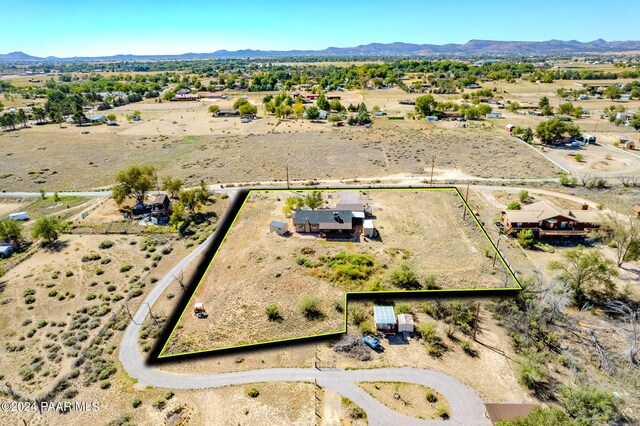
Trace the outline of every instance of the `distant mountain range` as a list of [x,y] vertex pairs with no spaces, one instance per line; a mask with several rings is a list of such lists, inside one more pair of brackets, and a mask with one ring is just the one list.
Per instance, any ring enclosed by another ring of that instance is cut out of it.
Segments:
[[146,60],[174,60],[224,58],[251,58],[321,56],[434,56],[492,56],[530,55],[537,56],[585,54],[640,52],[640,41],[607,41],[600,39],[589,42],[551,40],[539,42],[511,41],[471,40],[464,44],[446,44],[442,45],[402,43],[398,42],[386,44],[376,43],[344,48],[332,47],[322,50],[310,50],[268,51],[247,49],[234,51],[220,50],[209,53],[187,53],[176,55],[135,55],[125,54],[109,56],[60,58],[51,55],[45,58],[32,56],[21,52],[14,52],[0,55],[0,62],[85,61],[123,61]]

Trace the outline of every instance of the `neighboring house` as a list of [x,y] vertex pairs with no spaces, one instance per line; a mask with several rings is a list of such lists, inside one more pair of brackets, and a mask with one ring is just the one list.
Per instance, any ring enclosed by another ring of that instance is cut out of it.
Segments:
[[621,94],[619,98],[622,101],[630,101],[631,99],[631,95],[629,94]]
[[318,94],[309,94],[305,95],[306,98],[310,100],[316,100],[320,97],[319,96]]
[[236,109],[231,109],[233,110],[220,110],[216,112],[215,116],[218,117],[233,117],[240,116],[240,112]]
[[599,212],[588,209],[588,205],[583,205],[581,210],[565,210],[548,201],[541,201],[523,206],[521,210],[507,210],[502,212],[502,222],[505,226],[507,235],[516,236],[521,230],[531,229],[537,237],[584,237],[591,231],[599,228],[602,221]]
[[398,328],[398,322],[397,322],[393,306],[374,306],[374,320],[376,331],[381,332],[387,334],[392,334],[397,332]]
[[199,94],[194,94],[189,93],[185,94],[177,94],[170,100],[175,101],[195,101],[199,99]]
[[151,209],[152,213],[168,213],[171,209],[171,202],[167,194],[158,194],[151,205]]
[[495,119],[501,119],[503,118],[502,113],[496,112],[492,112],[485,115],[486,118]]
[[473,83],[466,86],[467,89],[478,89],[482,87],[479,84]]
[[626,121],[631,119],[631,116],[628,114],[622,112],[618,112],[616,115],[616,120]]
[[92,116],[88,119],[90,123],[106,123],[107,121],[107,119],[105,115],[94,115],[96,116]]
[[399,103],[401,105],[416,105],[416,101],[414,100],[400,100]]
[[183,88],[176,91],[176,95],[182,95],[189,94],[192,92],[189,89]]
[[512,133],[514,129],[516,126],[512,124],[507,124],[509,125],[505,126],[505,130],[509,133]]

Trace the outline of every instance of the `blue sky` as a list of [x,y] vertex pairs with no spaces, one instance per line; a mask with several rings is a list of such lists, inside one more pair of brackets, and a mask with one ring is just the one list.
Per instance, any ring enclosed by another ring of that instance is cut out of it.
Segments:
[[516,40],[538,41],[553,39],[588,41],[599,38],[607,40],[639,40],[640,34],[637,19],[640,14],[640,1],[636,0],[607,3],[592,0],[572,1],[562,0],[510,1],[498,0],[484,1],[454,0],[442,1],[318,0],[314,1],[252,0],[224,1],[212,0],[170,1],[162,0],[52,1],[16,0],[2,9],[0,53],[19,51],[38,56],[93,56],[123,53],[140,54],[173,54],[189,52],[210,52],[220,49],[236,50],[246,48],[269,50],[322,49],[330,46],[347,47],[373,42],[448,43],[463,43],[471,39]]

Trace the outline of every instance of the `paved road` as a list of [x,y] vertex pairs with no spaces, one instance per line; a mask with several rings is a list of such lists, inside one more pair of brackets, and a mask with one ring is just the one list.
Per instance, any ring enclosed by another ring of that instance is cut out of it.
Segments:
[[156,283],[143,302],[125,331],[120,347],[119,359],[127,373],[143,385],[179,389],[201,389],[262,382],[317,382],[320,386],[334,391],[350,399],[366,412],[371,425],[417,425],[442,424],[438,421],[423,421],[400,414],[388,408],[376,400],[355,384],[361,381],[398,381],[421,384],[437,390],[449,401],[451,408],[451,416],[450,423],[464,425],[491,425],[484,415],[485,411],[484,404],[475,391],[451,376],[440,372],[408,368],[395,368],[347,371],[338,369],[320,370],[313,368],[296,368],[266,369],[228,373],[185,375],[169,373],[146,365],[142,354],[138,348],[137,341],[142,324],[149,311],[149,307],[154,304],[176,275],[205,250],[214,238],[214,234],[176,265],[161,279]]

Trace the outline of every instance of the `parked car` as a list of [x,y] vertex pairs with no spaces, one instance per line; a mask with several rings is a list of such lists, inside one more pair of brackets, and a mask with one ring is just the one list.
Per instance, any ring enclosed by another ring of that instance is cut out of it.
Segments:
[[0,259],[4,259],[10,257],[11,255],[14,251],[13,247],[9,244],[0,244]]

